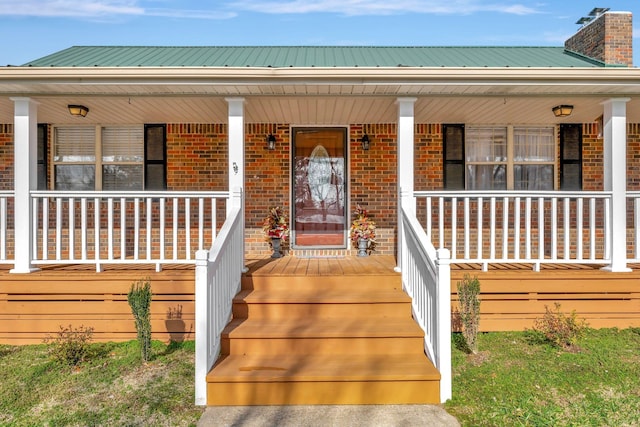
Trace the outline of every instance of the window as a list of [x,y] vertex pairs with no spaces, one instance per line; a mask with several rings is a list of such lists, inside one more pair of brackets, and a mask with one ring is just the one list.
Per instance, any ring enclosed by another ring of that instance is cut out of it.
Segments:
[[73,191],[90,190],[96,189],[96,170],[95,166],[96,158],[95,154],[96,148],[95,127],[66,127],[62,128],[55,128],[54,138],[55,137],[53,161],[54,165],[55,185],[55,190],[69,190]]
[[143,188],[143,135],[142,128],[138,127],[106,127],[102,129],[102,190],[139,190]]
[[444,152],[443,156],[444,166],[445,189],[491,190],[551,190],[555,188],[555,129],[550,126],[539,127],[531,126],[479,126],[443,125]]
[[554,171],[555,149],[554,127],[514,127],[514,154],[513,165],[514,181],[513,190],[554,190]]
[[465,136],[466,170],[466,187],[470,190],[503,190],[507,188],[506,176],[507,158],[507,129],[498,127],[468,127]]
[[87,126],[85,127],[56,127],[54,133],[54,153],[53,160],[55,189],[76,191],[91,190],[139,190],[143,188],[143,127],[103,127]]

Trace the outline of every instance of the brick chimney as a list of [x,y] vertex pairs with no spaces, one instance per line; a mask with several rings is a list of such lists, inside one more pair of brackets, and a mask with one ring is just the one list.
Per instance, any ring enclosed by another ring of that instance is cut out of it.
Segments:
[[579,29],[577,33],[565,42],[565,49],[600,61],[607,65],[611,65],[633,67],[632,42],[632,12],[613,12],[607,11],[596,16]]

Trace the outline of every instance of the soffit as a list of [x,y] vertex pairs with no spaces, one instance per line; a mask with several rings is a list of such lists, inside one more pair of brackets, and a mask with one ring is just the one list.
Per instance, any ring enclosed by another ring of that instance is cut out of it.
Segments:
[[[43,123],[72,124],[208,123],[226,123],[228,119],[227,101],[220,97],[74,97],[34,97],[38,104],[38,121]],[[488,124],[492,123],[541,124],[592,122],[603,113],[602,103],[608,98],[603,97],[563,96],[546,97],[418,97],[415,106],[415,123],[469,123]],[[398,115],[396,97],[305,97],[297,96],[261,97],[245,97],[245,123],[281,123],[313,125],[343,125],[355,123],[395,123]],[[13,123],[13,102],[6,98],[0,98],[0,123]],[[640,124],[640,99],[632,99],[627,105],[627,121]],[[557,104],[574,104],[574,114],[565,118],[555,118],[550,109]],[[76,103],[88,106],[90,110],[86,118],[71,117],[65,106]]]
[[320,124],[394,122],[397,118],[396,99],[403,96],[416,97],[416,121],[427,123],[447,122],[484,123],[548,123],[552,105],[571,103],[577,106],[571,121],[591,121],[601,114],[601,102],[612,97],[630,97],[629,118],[636,112],[636,97],[640,96],[640,71],[636,69],[446,69],[298,69],[258,70],[234,69],[214,70],[173,68],[153,69],[64,69],[14,68],[0,68],[0,124],[13,122],[13,103],[9,97],[28,96],[40,103],[38,118],[40,122],[57,123],[78,122],[66,112],[66,104],[82,104],[90,107],[90,114],[83,122],[110,123],[192,122],[227,122],[226,97],[242,96],[247,100],[245,110],[247,122]]

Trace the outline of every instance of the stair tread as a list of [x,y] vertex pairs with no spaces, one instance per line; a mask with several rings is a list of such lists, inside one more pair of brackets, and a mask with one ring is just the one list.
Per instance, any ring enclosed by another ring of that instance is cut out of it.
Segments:
[[234,298],[234,302],[257,303],[367,303],[389,303],[391,302],[410,303],[410,298],[402,290],[396,289],[377,289],[368,292],[364,292],[359,289],[348,288],[320,290],[316,288],[303,290],[297,289],[295,291],[290,288],[284,288],[278,289],[260,289],[250,290],[246,289],[239,292]]
[[230,355],[221,359],[207,376],[207,382],[244,382],[313,381],[429,381],[440,379],[440,374],[424,354],[405,354],[401,355],[306,355],[302,356],[276,355]]
[[236,338],[262,338],[303,337],[316,338],[339,337],[424,337],[424,332],[410,316],[405,317],[351,318],[315,318],[311,317],[294,319],[234,319],[226,326],[222,333],[223,337]]

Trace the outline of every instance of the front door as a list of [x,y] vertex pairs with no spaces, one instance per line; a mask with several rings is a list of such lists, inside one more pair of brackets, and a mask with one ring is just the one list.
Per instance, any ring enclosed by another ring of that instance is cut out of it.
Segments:
[[294,247],[346,247],[346,238],[347,220],[345,203],[347,199],[346,190],[346,152],[347,128],[315,128],[293,128],[293,166],[293,206],[292,243]]

